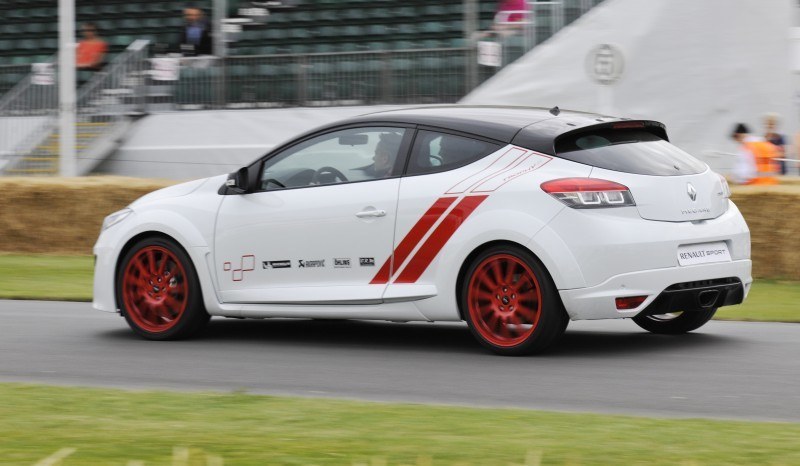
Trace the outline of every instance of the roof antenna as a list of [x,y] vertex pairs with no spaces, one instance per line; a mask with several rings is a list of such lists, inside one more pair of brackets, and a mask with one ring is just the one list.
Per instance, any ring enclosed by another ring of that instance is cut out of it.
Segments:
[[560,114],[560,110],[558,106],[555,106],[549,110],[549,114],[550,112],[553,116],[557,116]]

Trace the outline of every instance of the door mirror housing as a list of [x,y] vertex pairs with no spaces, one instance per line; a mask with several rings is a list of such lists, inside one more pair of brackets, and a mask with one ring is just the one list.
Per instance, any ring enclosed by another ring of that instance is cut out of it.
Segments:
[[229,174],[226,185],[229,189],[238,194],[244,194],[250,192],[248,167],[242,167],[237,171]]

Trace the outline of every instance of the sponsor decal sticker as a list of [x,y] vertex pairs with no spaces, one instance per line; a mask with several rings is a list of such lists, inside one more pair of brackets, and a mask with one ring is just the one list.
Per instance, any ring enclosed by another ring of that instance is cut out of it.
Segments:
[[359,258],[359,262],[360,266],[367,266],[371,267],[375,266],[375,259],[372,257],[361,257],[363,258]]
[[333,260],[333,264],[334,268],[350,268],[351,266],[351,262],[350,258],[334,258]]
[[298,268],[314,268],[325,267],[325,259],[319,260],[298,260]]
[[262,269],[278,269],[291,268],[291,260],[279,260],[277,261],[262,261]]
[[227,261],[223,263],[223,270],[226,272],[231,272],[231,279],[235,282],[243,281],[245,277],[245,272],[252,271],[255,269],[255,255],[243,255],[240,259],[240,263],[237,268],[233,268],[233,263]]

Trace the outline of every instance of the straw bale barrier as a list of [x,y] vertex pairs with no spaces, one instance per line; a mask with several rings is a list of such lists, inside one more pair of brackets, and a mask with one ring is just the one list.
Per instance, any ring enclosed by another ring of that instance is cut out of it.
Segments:
[[[172,181],[114,177],[85,177],[72,179],[46,178],[0,178],[0,253],[90,254],[104,217],[110,213],[120,209],[142,195],[176,182]],[[754,263],[754,276],[764,278],[787,278],[800,280],[800,183],[772,187],[736,187],[732,197],[746,218],[752,233],[752,252]]]
[[170,181],[115,177],[97,177],[65,178],[42,177],[38,178],[0,178],[0,253],[91,254],[105,216],[124,207],[137,198],[147,193],[175,183]]
[[751,232],[753,275],[760,278],[782,278],[800,280],[800,184],[787,184],[778,186],[747,186],[734,188],[732,198],[742,213],[747,222]]

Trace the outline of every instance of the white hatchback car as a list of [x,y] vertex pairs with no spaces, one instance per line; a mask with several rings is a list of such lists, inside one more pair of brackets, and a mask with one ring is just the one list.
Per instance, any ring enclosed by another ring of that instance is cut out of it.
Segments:
[[176,339],[194,334],[213,316],[244,318],[274,317],[406,321],[465,321],[479,342],[502,355],[536,352],[551,346],[564,331],[569,320],[627,318],[653,333],[683,333],[696,329],[711,319],[718,307],[741,303],[752,284],[749,229],[733,202],[726,181],[706,165],[669,143],[662,123],[534,108],[441,106],[374,113],[323,127],[286,143],[233,174],[184,183],[151,193],[106,218],[95,248],[94,308],[121,313],[135,332],[148,339]]

